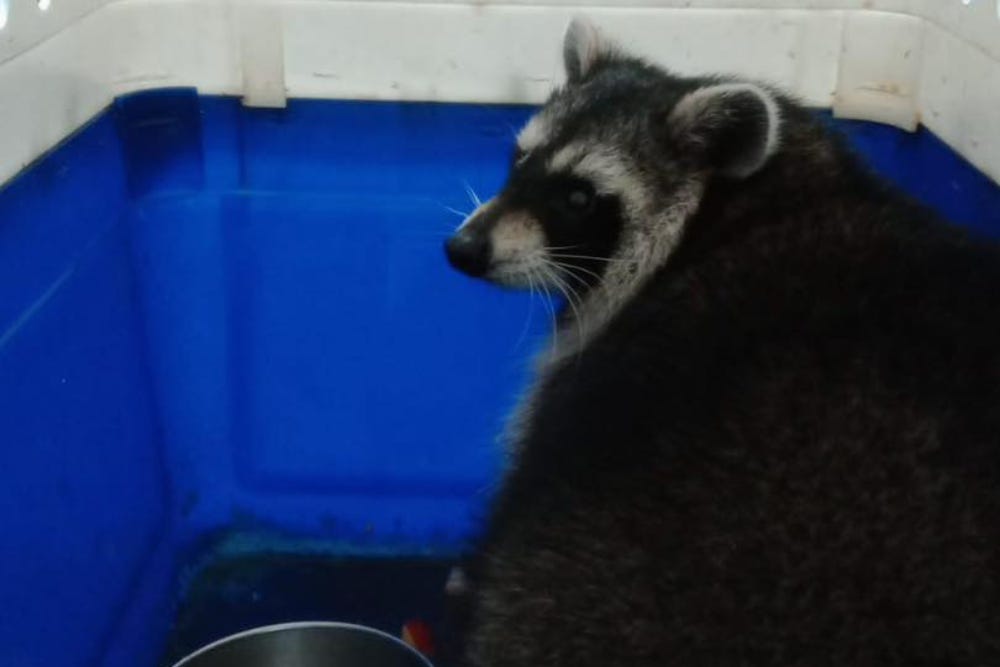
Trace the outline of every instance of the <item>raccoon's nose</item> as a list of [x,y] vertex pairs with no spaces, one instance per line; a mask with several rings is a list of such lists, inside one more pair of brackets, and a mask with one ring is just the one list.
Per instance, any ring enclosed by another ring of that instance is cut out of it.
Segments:
[[484,275],[489,268],[491,251],[488,235],[473,232],[468,229],[463,229],[449,239],[445,245],[446,254],[451,265],[471,276],[476,277]]

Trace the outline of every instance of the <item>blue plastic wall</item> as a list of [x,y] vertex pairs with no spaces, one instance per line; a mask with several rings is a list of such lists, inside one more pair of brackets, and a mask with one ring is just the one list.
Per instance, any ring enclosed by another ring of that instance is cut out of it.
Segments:
[[[439,245],[471,204],[466,188],[489,195],[503,180],[512,134],[531,110],[521,107],[310,101],[294,101],[286,111],[246,110],[233,99],[197,97],[192,91],[169,89],[125,98],[0,191],[0,629],[0,665],[135,667],[155,663],[180,578],[207,550],[316,549],[363,554],[441,554],[459,549],[495,479],[502,455],[494,440],[550,319],[537,299],[489,288],[447,270]],[[871,124],[841,124],[876,167],[955,220],[991,234],[1000,233],[1000,190],[926,132],[911,135]]]

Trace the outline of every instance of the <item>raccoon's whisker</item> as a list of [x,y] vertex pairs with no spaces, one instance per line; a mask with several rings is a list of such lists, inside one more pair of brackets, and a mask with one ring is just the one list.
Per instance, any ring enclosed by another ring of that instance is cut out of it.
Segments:
[[542,248],[543,251],[548,252],[562,250],[569,250],[581,247],[578,245],[570,245],[568,246],[546,246]]
[[578,324],[581,322],[580,312],[577,307],[582,304],[579,293],[553,270],[550,269],[551,278],[556,286],[566,299],[569,307],[573,313],[574,319]]
[[536,289],[532,271],[528,271],[526,275],[529,286],[529,301],[525,323],[514,347],[515,350],[519,349],[521,345],[526,337],[532,321],[534,306],[534,300]]
[[[577,307],[582,308],[583,302],[583,298],[579,292],[571,285],[563,279],[564,275],[574,278],[585,287],[589,287],[585,280],[569,272],[566,267],[563,267],[556,263],[548,263],[552,268],[552,273],[554,278],[567,289],[569,290],[574,298]],[[579,315],[579,310],[574,309],[577,315]]]
[[498,482],[488,482],[481,487],[476,490],[475,495],[484,495],[493,490],[498,484]]
[[[560,267],[559,269],[564,276],[574,279],[582,291],[584,291],[584,295],[595,286],[582,277],[573,272],[570,268],[564,267]],[[581,309],[584,297],[577,293],[578,299]]]
[[[557,270],[562,275],[574,279],[585,292],[602,283],[602,277],[595,272],[576,266],[559,262],[550,262]],[[593,280],[589,281],[581,274],[590,275]]]
[[468,218],[471,214],[471,212],[465,212],[449,206],[443,206],[444,209],[464,219]]
[[599,283],[603,278],[598,274],[585,268],[559,262],[552,262],[554,265],[566,273],[576,278],[589,287],[583,279],[574,272],[579,271],[594,278]]
[[559,276],[559,268],[547,262],[546,269],[557,288],[563,293],[573,314],[573,318],[575,322],[577,331],[577,343],[576,348],[578,361],[582,352],[582,344],[584,337],[583,317],[578,307],[579,304],[582,308],[582,299],[575,289]]
[[472,202],[477,208],[482,206],[482,201],[478,195],[468,182],[462,181],[464,186],[467,194]]
[[[546,262],[549,266],[553,267],[558,275],[571,277],[577,281],[584,288],[588,289],[592,286],[587,281],[580,276],[574,273],[574,270],[579,267],[556,261],[546,260]],[[593,273],[590,274],[600,281],[600,277]],[[582,304],[582,297],[580,300]]]
[[556,259],[575,259],[593,261],[608,263],[614,263],[633,264],[637,261],[632,259],[604,258],[595,256],[558,253],[550,253],[550,256]]
[[544,292],[546,298],[542,299],[543,303],[546,307],[550,315],[552,326],[551,349],[551,353],[554,358],[557,349],[558,331],[558,327],[555,313],[555,309],[551,301],[552,297],[551,293],[544,280],[539,280],[539,286]]
[[578,319],[579,312],[576,307],[580,296],[573,290],[567,290],[568,286],[566,282],[561,278],[559,267],[548,261],[544,261],[542,266],[547,277],[553,284],[563,295],[567,299],[567,304],[574,314],[574,319]]
[[[547,265],[543,263],[539,268],[539,270],[543,278],[543,288],[545,288],[547,292],[551,294],[548,290],[549,286],[559,290],[568,301],[568,296],[563,292],[558,283],[558,279]],[[558,323],[556,319],[553,319],[553,325],[554,329],[558,330]]]

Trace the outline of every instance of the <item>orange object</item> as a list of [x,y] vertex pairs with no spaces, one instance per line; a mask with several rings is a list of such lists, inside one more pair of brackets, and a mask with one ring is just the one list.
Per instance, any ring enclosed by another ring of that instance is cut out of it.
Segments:
[[434,656],[434,647],[429,626],[421,620],[409,620],[403,626],[401,636],[402,641],[409,645],[422,654],[428,657]]

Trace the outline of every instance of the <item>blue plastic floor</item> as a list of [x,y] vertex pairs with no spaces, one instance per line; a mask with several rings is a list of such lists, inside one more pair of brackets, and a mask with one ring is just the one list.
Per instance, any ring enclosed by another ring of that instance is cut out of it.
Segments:
[[[494,438],[528,371],[528,359],[548,326],[548,314],[538,301],[469,281],[446,268],[439,245],[471,205],[467,188],[488,196],[503,180],[513,134],[531,111],[524,107],[293,100],[287,110],[246,110],[234,99],[199,97],[187,89],[128,96],[0,191],[0,583],[0,665],[133,667],[154,664],[162,653],[178,597],[199,571],[272,554],[441,558],[461,549],[502,463]],[[960,224],[1000,236],[1000,190],[925,131],[912,134],[864,123],[838,123],[879,170]],[[187,642],[204,637],[195,626],[220,599],[206,593],[179,609]],[[228,590],[221,574],[207,590]]]

